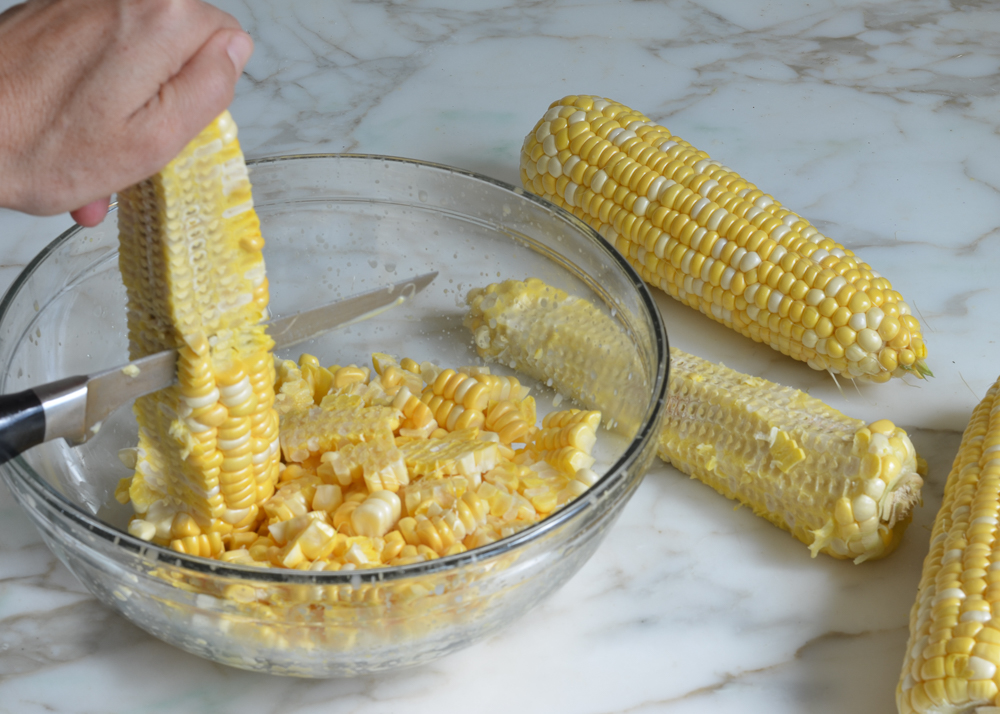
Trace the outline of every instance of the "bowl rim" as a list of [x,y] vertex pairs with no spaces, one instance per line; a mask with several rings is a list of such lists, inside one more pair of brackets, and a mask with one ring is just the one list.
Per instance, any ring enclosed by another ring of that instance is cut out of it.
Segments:
[[[405,164],[456,175],[495,187],[536,205],[575,229],[589,235],[622,270],[639,295],[639,299],[652,323],[654,351],[662,356],[658,361],[652,391],[654,395],[643,416],[638,430],[625,451],[587,492],[556,512],[506,538],[460,553],[414,564],[345,571],[309,571],[237,565],[180,553],[138,538],[107,524],[73,504],[30,467],[19,455],[0,465],[0,471],[6,479],[13,473],[38,497],[63,517],[108,542],[140,557],[155,560],[156,564],[180,567],[202,575],[276,584],[333,585],[382,583],[455,570],[517,550],[555,530],[601,501],[639,456],[642,445],[655,436],[654,431],[666,402],[670,359],[668,340],[661,313],[644,281],[624,257],[598,232],[568,211],[520,187],[470,170],[422,160],[388,155],[351,153],[305,153],[262,157],[245,160],[252,177],[254,167],[290,162],[315,161],[373,161]],[[45,246],[20,272],[0,300],[0,325],[24,285],[47,258],[85,228],[75,224]],[[112,202],[108,212],[117,211],[117,202]]]

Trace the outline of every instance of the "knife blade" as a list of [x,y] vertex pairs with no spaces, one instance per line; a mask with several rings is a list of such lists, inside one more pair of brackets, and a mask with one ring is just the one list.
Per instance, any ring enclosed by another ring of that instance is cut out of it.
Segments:
[[[62,437],[74,445],[82,444],[97,431],[101,422],[122,404],[176,383],[176,350],[166,350],[95,374],[73,376],[14,394],[0,395],[0,463],[43,441]],[[368,319],[397,306],[410,299],[431,283],[439,273],[435,271],[265,323],[267,331],[275,343],[275,349],[283,349],[313,338],[334,328],[343,327]]]

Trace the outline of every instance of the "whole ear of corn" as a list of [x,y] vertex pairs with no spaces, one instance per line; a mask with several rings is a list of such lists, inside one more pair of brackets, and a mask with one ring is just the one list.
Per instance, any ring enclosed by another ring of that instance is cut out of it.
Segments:
[[[157,175],[119,193],[120,268],[127,291],[130,354],[133,359],[165,349],[178,349],[178,385],[137,400],[135,407],[140,429],[135,472],[127,492],[140,516],[131,529],[148,536],[153,528],[158,540],[182,547],[182,537],[193,538],[204,532],[227,532],[249,528],[256,522],[259,504],[272,494],[278,473],[278,416],[273,408],[275,372],[270,340],[260,323],[269,299],[262,252],[263,243],[251,196],[251,188],[232,117],[225,111]],[[181,513],[184,526],[171,530]]]
[[[742,374],[672,349],[666,422],[658,441],[658,455],[684,473],[749,506],[756,514],[789,531],[809,547],[814,557],[818,552],[859,562],[885,556],[894,549],[910,519],[911,508],[919,502],[922,480],[918,474],[918,458],[906,433],[885,419],[869,425],[846,416],[802,392]],[[611,319],[585,300],[574,298],[538,280],[510,281],[469,292],[470,310],[465,322],[473,331],[479,355],[512,366],[599,410],[622,378],[615,361],[605,365],[595,345],[608,345],[604,336],[612,332]]]
[[1000,584],[1000,565],[996,540],[1000,504],[1000,381],[996,382],[973,412],[946,483],[943,500],[932,529],[929,552],[925,559],[916,598],[910,613],[910,633],[896,696],[899,713],[944,714],[995,714],[1000,706]]
[[639,113],[613,101],[590,96],[569,96],[553,104],[525,140],[521,152],[521,180],[527,189],[563,207],[595,228],[627,258],[647,282],[742,334],[822,370],[880,382],[909,373],[921,377],[931,374],[923,362],[926,352],[919,323],[891,284],[856,256],[729,169]]

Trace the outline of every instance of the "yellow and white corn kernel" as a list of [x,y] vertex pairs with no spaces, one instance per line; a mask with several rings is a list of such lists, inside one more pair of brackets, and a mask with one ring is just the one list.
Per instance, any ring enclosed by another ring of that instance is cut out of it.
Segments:
[[320,457],[321,464],[317,469],[317,475],[328,483],[338,482],[344,488],[362,479],[370,492],[382,490],[396,491],[409,482],[409,475],[402,452],[391,439],[376,437],[372,441],[346,445],[338,450],[325,453]]
[[[502,443],[508,445],[515,442],[522,443],[532,438],[535,430],[534,407],[534,400],[529,397],[525,400],[517,402],[510,400],[503,400],[491,403],[485,413],[484,428],[497,433]],[[529,404],[527,409],[522,407],[527,401]],[[529,411],[532,417],[526,416],[525,411]]]
[[567,209],[596,229],[626,257],[643,279],[720,323],[818,369],[879,382],[908,373],[921,377],[930,374],[923,362],[927,354],[919,323],[886,278],[739,175],[639,113],[613,101],[591,96],[570,96],[553,103],[522,144],[521,178],[525,188]]
[[449,476],[417,479],[407,486],[401,492],[406,515],[413,516],[425,513],[432,503],[444,509],[450,508],[470,489],[471,485],[468,478],[464,476],[455,475]]

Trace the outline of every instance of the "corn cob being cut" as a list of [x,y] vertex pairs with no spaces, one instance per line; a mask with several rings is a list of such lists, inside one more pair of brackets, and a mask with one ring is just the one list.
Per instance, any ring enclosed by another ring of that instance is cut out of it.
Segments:
[[929,552],[925,559],[916,599],[910,613],[910,633],[896,696],[900,714],[996,714],[1000,709],[1000,562],[997,556],[997,533],[1000,510],[1000,381],[996,382],[974,410],[945,485],[943,500],[931,533]]
[[593,96],[569,96],[553,104],[525,140],[521,152],[521,180],[527,189],[567,209],[596,229],[627,258],[644,280],[724,325],[817,369],[880,382],[909,373],[921,378],[930,374],[923,361],[927,354],[918,320],[889,282],[848,250],[729,169],[639,113],[620,104]]
[[[919,460],[906,433],[885,419],[869,425],[842,414],[806,394],[712,364],[673,349],[666,423],[658,441],[658,455],[683,472],[752,508],[756,514],[789,531],[809,547],[813,555],[823,553],[860,562],[884,556],[896,546],[919,498],[922,481],[917,472]],[[614,385],[618,366],[605,369],[592,348],[580,348],[615,330],[612,319],[583,299],[571,299],[562,291],[536,280],[512,281],[469,292],[467,324],[473,331],[478,351],[487,360],[496,359],[574,396],[582,395],[590,406],[597,408],[589,384]],[[558,305],[558,319],[548,323],[545,316]]]
[[236,137],[236,125],[225,111],[158,174],[119,194],[120,269],[127,290],[130,355],[133,359],[167,349],[178,349],[178,385],[137,400],[135,407],[140,429],[134,474],[127,491],[138,515],[129,528],[134,534],[185,550],[182,539],[244,530],[256,524],[260,504],[273,493],[279,466],[278,416],[273,407],[275,370],[270,350],[273,344],[260,323],[269,301],[262,251],[263,242],[253,204],[247,170]]

